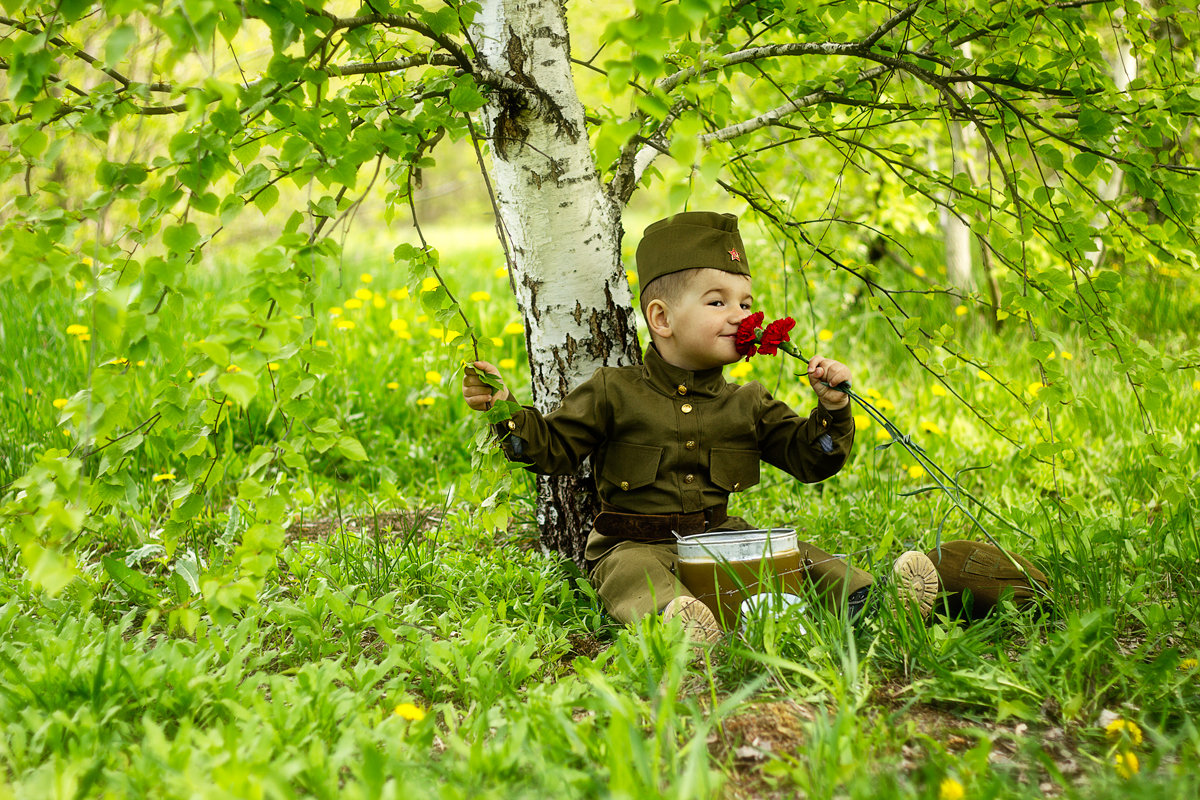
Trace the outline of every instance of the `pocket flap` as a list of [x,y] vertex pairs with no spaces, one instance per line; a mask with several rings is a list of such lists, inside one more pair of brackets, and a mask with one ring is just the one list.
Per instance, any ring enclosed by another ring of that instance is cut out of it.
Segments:
[[756,450],[740,450],[720,448],[713,448],[710,455],[710,475],[714,485],[731,492],[742,491],[757,484],[760,479],[760,452]]
[[643,487],[653,482],[656,478],[663,448],[615,441],[608,445],[601,475],[602,479],[625,491]]

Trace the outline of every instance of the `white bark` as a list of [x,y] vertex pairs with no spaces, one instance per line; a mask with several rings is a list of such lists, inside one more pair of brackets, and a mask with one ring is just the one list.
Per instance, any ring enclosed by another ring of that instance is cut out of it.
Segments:
[[544,411],[554,407],[564,394],[601,364],[634,362],[639,358],[630,291],[620,259],[621,209],[605,195],[589,147],[581,105],[572,78],[567,27],[562,6],[554,0],[484,0],[472,33],[487,68],[521,86],[523,90],[494,92],[486,112],[493,163],[492,173],[500,219],[509,241],[513,265],[512,285],[525,320],[535,405]]
[[[1137,76],[1138,63],[1129,38],[1118,34],[1117,41],[1117,50],[1111,62],[1111,73],[1116,89],[1120,92],[1125,92],[1132,81]],[[1112,174],[1107,182],[1100,188],[1100,199],[1106,203],[1110,203],[1120,194],[1123,182],[1123,171],[1114,164]],[[1102,238],[1096,236],[1094,249],[1088,256],[1093,267],[1098,266],[1104,258],[1105,250]],[[1108,218],[1107,212],[1101,212],[1094,221],[1097,227],[1106,223]],[[1117,9],[1115,16],[1116,20],[1123,21],[1125,15],[1123,9]]]
[[[959,289],[969,290],[974,288],[972,248],[972,234],[967,224],[947,208],[942,208],[940,214],[943,230],[948,281]],[[960,123],[951,120],[949,127],[951,142],[951,176],[963,173],[969,174],[967,158],[968,153],[963,127]],[[949,205],[953,207],[957,192],[950,192]]]

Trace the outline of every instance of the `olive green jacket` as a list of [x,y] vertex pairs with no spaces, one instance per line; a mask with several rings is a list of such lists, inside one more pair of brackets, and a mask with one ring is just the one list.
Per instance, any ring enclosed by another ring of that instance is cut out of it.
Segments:
[[818,405],[805,419],[774,397],[758,382],[739,385],[725,382],[721,368],[694,372],[671,366],[650,346],[643,365],[601,368],[567,395],[560,407],[547,415],[525,406],[499,428],[507,433],[501,443],[508,458],[529,464],[529,470],[546,474],[573,474],[586,456],[592,455],[598,493],[603,501],[622,510],[642,514],[692,513],[727,502],[729,494],[744,491],[760,482],[760,460],[777,467],[805,482],[818,482],[836,473],[847,460],[855,434],[850,407],[831,412]]

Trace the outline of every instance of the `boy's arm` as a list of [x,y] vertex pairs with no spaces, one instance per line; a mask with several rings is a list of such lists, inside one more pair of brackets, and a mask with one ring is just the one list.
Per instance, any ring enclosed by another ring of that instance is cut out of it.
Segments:
[[[462,393],[470,408],[477,411],[485,411],[491,408],[495,403],[510,399],[511,394],[503,382],[501,374],[497,367],[485,361],[475,361],[465,369],[462,385]],[[479,375],[480,371],[498,378],[501,384],[501,389],[497,390],[487,384]]]
[[851,372],[847,366],[833,359],[815,356],[808,363],[809,383],[818,399],[818,404],[806,418],[802,418],[784,403],[775,399],[764,391],[764,406],[759,416],[760,449],[763,460],[806,482],[821,481],[838,472],[848,459],[853,444],[855,428],[848,395],[833,388],[851,380]]
[[849,403],[849,395],[834,388],[851,381],[851,372],[847,366],[835,360],[815,355],[808,363],[808,377],[810,385],[817,396],[820,404],[828,410],[833,411],[846,407]]

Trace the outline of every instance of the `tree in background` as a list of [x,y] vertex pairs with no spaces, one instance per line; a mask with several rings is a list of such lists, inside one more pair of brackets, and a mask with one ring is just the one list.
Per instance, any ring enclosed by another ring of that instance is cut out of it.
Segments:
[[[157,354],[174,376],[155,387],[156,406],[140,418],[130,412],[130,376],[102,369],[68,407],[82,444],[72,451],[48,451],[12,488],[3,523],[37,579],[54,588],[72,574],[66,551],[98,508],[119,508],[129,492],[121,456],[170,428],[190,468],[172,488],[173,512],[164,537],[171,553],[227,463],[216,434],[222,415],[259,399],[285,422],[287,434],[238,461],[240,496],[255,512],[240,546],[239,573],[219,584],[231,605],[250,594],[280,538],[291,498],[282,473],[303,468],[313,448],[364,459],[363,447],[329,420],[312,418],[303,397],[336,363],[312,344],[314,286],[333,268],[363,200],[382,194],[388,220],[414,214],[413,189],[449,142],[471,143],[487,180],[512,288],[524,318],[535,405],[546,410],[599,364],[631,364],[640,358],[629,286],[621,256],[623,210],[641,188],[659,217],[683,208],[696,185],[720,186],[763,227],[784,263],[825,271],[878,310],[917,359],[941,379],[961,368],[981,369],[926,304],[944,294],[959,295],[992,323],[1010,319],[1027,326],[1044,385],[1036,413],[1050,415],[1071,393],[1038,330],[1055,313],[1075,323],[1126,372],[1135,394],[1160,385],[1164,367],[1186,366],[1188,357],[1146,348],[1120,312],[1127,265],[1196,266],[1197,14],[1182,7],[1086,0],[893,4],[780,0],[638,0],[614,12],[544,0],[308,2],[6,0],[0,22],[0,67],[4,69],[1,254],[4,280],[20,291],[56,292],[78,280],[89,288],[96,360]],[[290,182],[304,192],[248,266],[247,301],[217,311],[203,342],[181,343],[174,324],[197,295],[195,269],[228,227],[273,210]],[[545,545],[579,561],[592,502],[587,474],[539,483],[539,518]],[[461,331],[486,358],[488,345],[444,284],[420,298],[441,323]],[[978,252],[984,267],[945,285],[925,266],[945,261],[944,236]],[[395,249],[415,281],[439,276],[436,249],[422,241]],[[1139,61],[1135,79],[1115,81],[1113,65],[1130,51]],[[572,50],[572,43],[600,32],[595,52]],[[1046,424],[1044,457],[1055,457],[1053,427]],[[981,418],[1004,436],[1004,422],[978,408]]]

